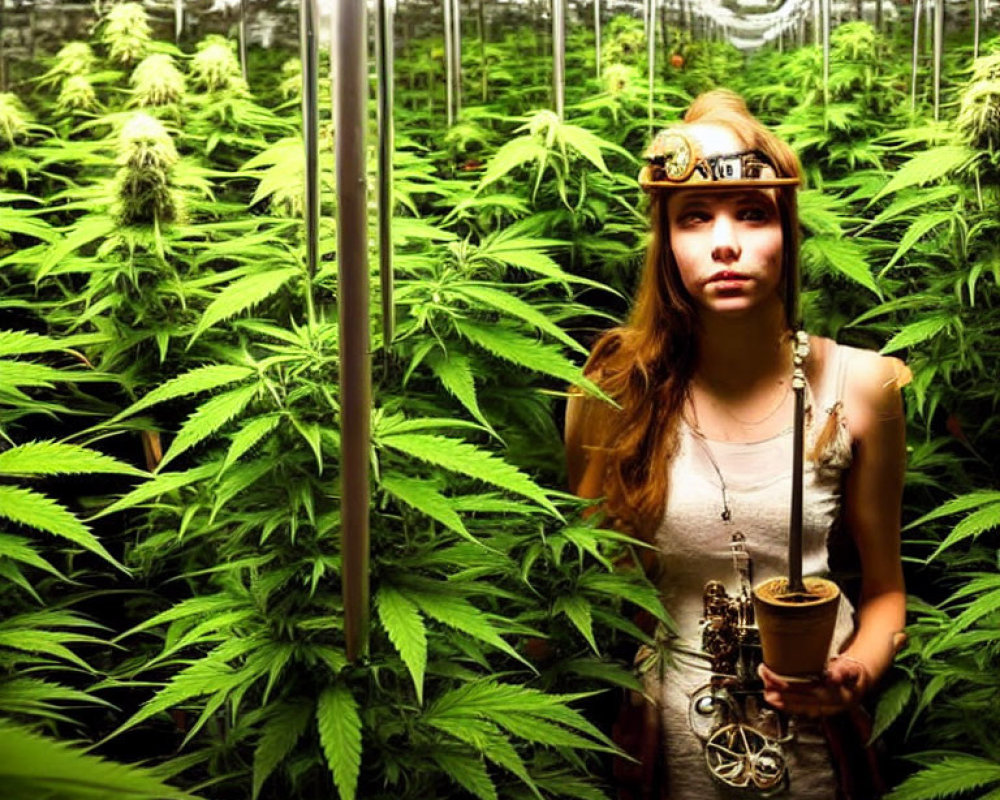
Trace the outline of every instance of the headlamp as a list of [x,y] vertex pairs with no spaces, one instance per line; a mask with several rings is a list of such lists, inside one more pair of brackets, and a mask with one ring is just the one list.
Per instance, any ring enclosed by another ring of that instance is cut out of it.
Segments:
[[701,152],[696,141],[679,130],[666,128],[656,136],[644,155],[648,162],[639,175],[640,186],[648,192],[694,188],[722,190],[737,188],[761,188],[799,185],[799,178],[779,178],[773,163],[767,155],[756,149],[706,157]]

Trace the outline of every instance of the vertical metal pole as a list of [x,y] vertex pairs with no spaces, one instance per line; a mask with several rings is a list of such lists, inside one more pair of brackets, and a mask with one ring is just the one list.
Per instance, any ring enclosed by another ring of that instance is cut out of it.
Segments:
[[981,7],[980,0],[972,0],[973,10],[974,34],[974,51],[973,55],[974,59],[979,57],[980,37]]
[[308,282],[306,297],[308,316],[311,325],[315,320],[313,301],[312,281],[317,271],[318,255],[320,201],[319,151],[318,76],[319,69],[318,48],[318,0],[300,0],[299,11],[300,54],[302,65],[303,86],[302,99],[303,129],[305,156],[305,196],[304,200],[305,220],[306,259]]
[[8,83],[6,50],[4,44],[5,18],[5,0],[0,0],[0,91],[6,92]]
[[480,60],[481,72],[481,101],[486,104],[488,97],[488,68],[486,54],[486,47],[487,27],[484,6],[485,0],[478,0],[477,12]]
[[813,10],[813,33],[814,45],[818,47],[821,45],[821,34],[822,28],[821,19],[820,4],[821,0],[813,0],[812,6]]
[[175,40],[175,43],[178,43],[183,32],[184,16],[184,0],[175,0],[174,5]]
[[647,0],[648,17],[647,36],[647,58],[648,80],[648,114],[649,136],[653,136],[654,124],[655,65],[656,23],[656,0]]
[[595,52],[596,78],[600,81],[602,76],[601,61],[601,0],[594,0],[594,20],[595,42]]
[[552,0],[553,61],[554,96],[557,115],[561,122],[564,118],[565,64],[565,0]]
[[447,110],[446,115],[447,125],[450,129],[454,122],[454,79],[453,75],[454,63],[452,52],[453,46],[453,28],[451,19],[452,13],[452,0],[443,0],[445,57],[446,75],[446,100]]
[[454,116],[456,120],[461,112],[462,98],[462,68],[461,56],[462,52],[461,35],[461,16],[459,0],[453,0],[452,18],[453,30],[452,55],[454,62],[453,72],[454,86]]
[[822,11],[822,35],[823,57],[823,91],[824,113],[825,116],[825,109],[829,104],[829,84],[830,62],[830,9],[831,0],[820,0]]
[[339,90],[335,101],[338,270],[339,368],[341,395],[341,499],[342,579],[347,659],[353,662],[368,651],[369,613],[369,469],[371,386],[369,347],[369,288],[365,133],[367,118],[367,37],[365,0],[339,0],[338,43],[335,50]]
[[934,74],[934,120],[939,122],[940,114],[941,74],[942,66],[944,15],[944,0],[934,0],[933,58],[934,62],[933,70]]
[[381,306],[383,326],[383,348],[387,357],[390,352],[394,333],[392,222],[393,212],[393,199],[392,192],[394,137],[393,118],[394,58],[393,21],[394,15],[393,0],[376,0],[376,54],[378,109],[378,230],[380,269]]
[[918,55],[920,36],[921,0],[914,0],[913,9],[913,42],[912,55],[911,78],[911,110],[915,112],[916,106]]
[[884,17],[883,0],[876,0],[875,11],[875,27],[877,32],[881,33],[884,26]]
[[[783,232],[793,240],[785,252],[790,254],[788,291],[788,317],[796,334],[792,386],[794,390],[793,464],[788,557],[789,592],[804,592],[805,588],[802,580],[802,549],[804,446],[805,387],[804,360],[808,352],[808,337],[802,328],[801,299],[801,273],[798,261],[799,245],[797,228],[793,225]],[[789,187],[782,190],[786,195],[790,221],[798,220],[796,187]]]
[[926,53],[932,49],[933,29],[933,5],[932,0],[925,0],[925,15],[924,28],[923,51]]
[[249,83],[247,60],[247,0],[240,0],[239,13],[239,51],[242,75],[245,82]]

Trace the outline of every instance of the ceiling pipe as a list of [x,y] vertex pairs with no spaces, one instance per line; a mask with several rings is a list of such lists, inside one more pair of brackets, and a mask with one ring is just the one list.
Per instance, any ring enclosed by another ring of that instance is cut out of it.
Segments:
[[394,0],[377,0],[375,5],[376,19],[376,45],[378,153],[378,224],[380,291],[383,328],[383,350],[387,359],[391,349],[395,327],[392,235],[393,199],[392,193],[394,138],[393,113],[394,78],[394,41],[393,36]]
[[365,0],[341,0],[335,6],[338,17],[335,53],[338,91],[335,99],[338,272],[339,362],[341,454],[340,468],[342,585],[347,659],[352,663],[367,654],[370,616],[369,577],[369,474],[371,387],[369,348],[369,288],[365,133],[367,125],[367,41]]

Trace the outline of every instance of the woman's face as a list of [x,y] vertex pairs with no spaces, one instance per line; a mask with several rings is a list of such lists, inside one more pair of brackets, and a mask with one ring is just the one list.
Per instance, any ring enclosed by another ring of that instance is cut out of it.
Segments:
[[[783,236],[780,215],[773,189],[700,190],[694,189],[673,192],[668,198],[669,240],[682,283],[701,312],[738,315],[772,302],[780,302],[779,286],[781,281]],[[698,141],[705,156],[735,153],[746,149],[730,129],[719,125],[695,125],[689,131]]]

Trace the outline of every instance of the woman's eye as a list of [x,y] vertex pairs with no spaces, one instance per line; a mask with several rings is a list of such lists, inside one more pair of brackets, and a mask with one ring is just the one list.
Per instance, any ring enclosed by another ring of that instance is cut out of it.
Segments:
[[681,225],[692,225],[708,221],[710,215],[706,212],[701,210],[690,210],[682,213],[678,220]]
[[769,220],[771,215],[769,209],[754,206],[742,209],[740,213],[740,218],[746,221],[755,222],[763,222]]

